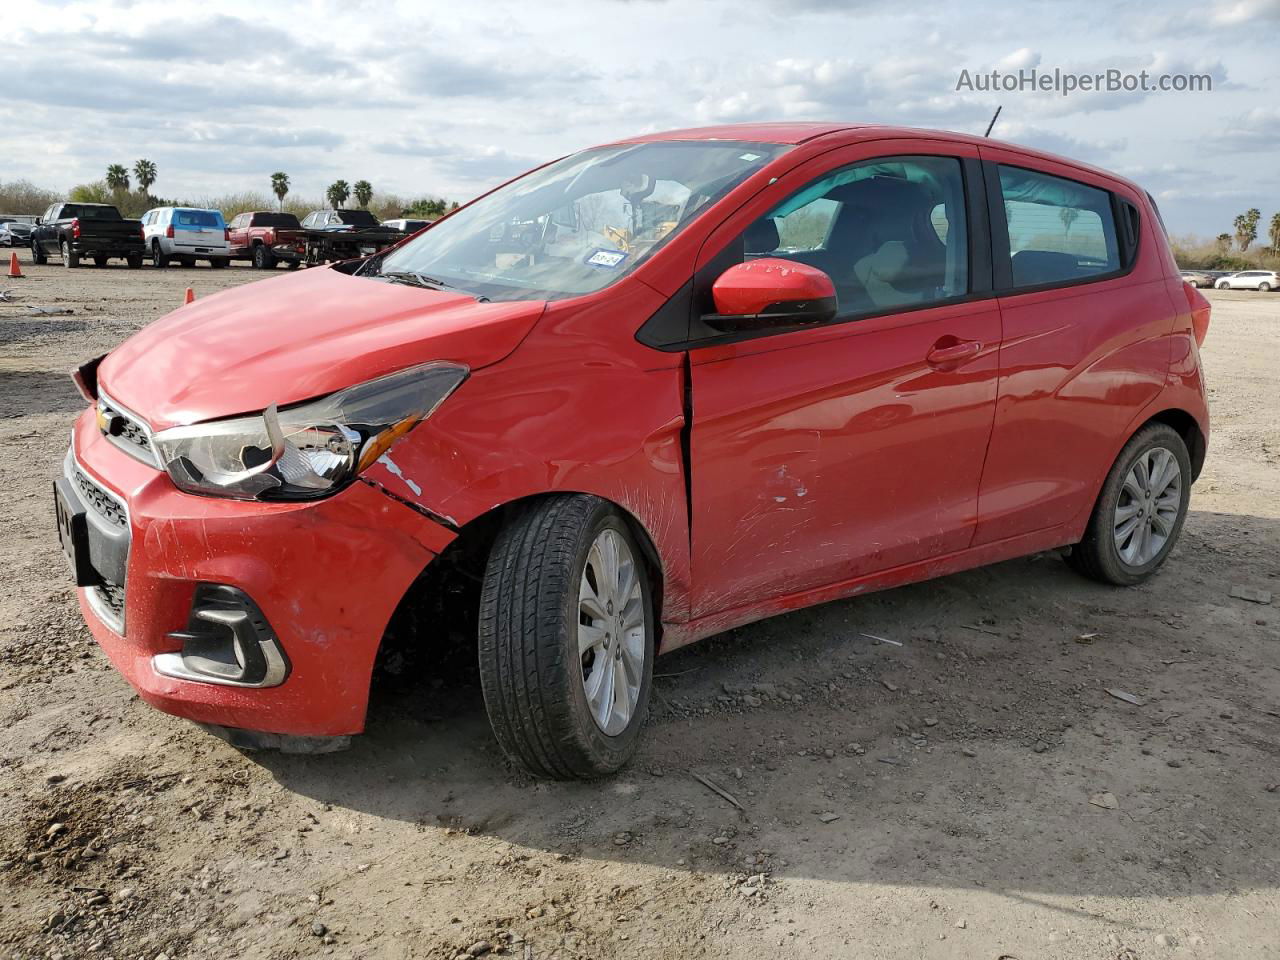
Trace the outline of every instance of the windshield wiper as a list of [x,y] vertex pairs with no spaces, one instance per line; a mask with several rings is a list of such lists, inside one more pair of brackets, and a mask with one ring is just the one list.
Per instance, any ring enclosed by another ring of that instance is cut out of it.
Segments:
[[379,271],[375,276],[383,278],[393,282],[400,282],[425,288],[443,291],[447,289],[456,290],[474,297],[479,302],[488,302],[488,298],[474,294],[446,281],[440,280],[415,271]]

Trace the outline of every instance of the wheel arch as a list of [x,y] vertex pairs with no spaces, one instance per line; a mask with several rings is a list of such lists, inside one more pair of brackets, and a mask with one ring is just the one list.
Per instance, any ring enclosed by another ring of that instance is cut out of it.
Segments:
[[1173,428],[1182,438],[1187,447],[1192,467],[1192,484],[1198,479],[1206,457],[1207,449],[1207,440],[1196,418],[1188,411],[1174,406],[1151,415],[1130,433],[1130,437],[1152,423],[1163,423]]
[[[663,563],[652,534],[632,511],[618,502],[587,491],[563,490],[517,497],[492,507],[459,527],[456,538],[421,571],[402,596],[381,638],[375,660],[374,677],[399,661],[414,660],[427,664],[462,645],[474,651],[477,642],[476,627],[485,565],[500,530],[516,509],[550,497],[584,495],[603,500],[618,511],[639,547],[649,580],[654,610],[654,648],[661,647],[664,582]],[[461,634],[452,633],[452,628],[461,626]]]

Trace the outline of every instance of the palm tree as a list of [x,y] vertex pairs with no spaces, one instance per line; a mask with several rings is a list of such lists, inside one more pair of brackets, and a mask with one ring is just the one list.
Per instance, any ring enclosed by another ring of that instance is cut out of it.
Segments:
[[365,209],[369,206],[373,193],[373,189],[371,184],[366,180],[361,179],[355,182],[352,189],[358,208]]
[[1234,219],[1235,239],[1241,253],[1246,252],[1249,246],[1257,238],[1257,228],[1261,215],[1257,208],[1253,208],[1238,216]]
[[139,159],[134,163],[133,172],[137,183],[145,198],[149,196],[149,188],[157,180],[157,167],[155,163],[146,159]]
[[116,192],[123,192],[128,191],[130,184],[129,173],[126,167],[120,164],[112,164],[108,166],[106,173],[106,182],[109,188]]
[[1069,237],[1069,232],[1073,223],[1079,218],[1079,210],[1072,207],[1065,206],[1060,209],[1059,217],[1064,226],[1064,243]]
[[272,191],[277,197],[280,209],[282,209],[283,199],[288,194],[290,187],[290,179],[287,173],[281,171],[277,171],[271,175]]
[[337,210],[343,205],[350,195],[350,188],[346,181],[339,179],[329,186],[326,192],[326,196],[333,209]]
[[1270,220],[1269,233],[1273,255],[1280,256],[1280,212],[1276,212]]

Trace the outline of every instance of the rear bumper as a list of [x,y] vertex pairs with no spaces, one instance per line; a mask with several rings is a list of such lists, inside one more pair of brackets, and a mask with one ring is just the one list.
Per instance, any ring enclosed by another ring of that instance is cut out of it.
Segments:
[[140,238],[130,240],[82,238],[71,242],[71,249],[79,255],[101,255],[118,257],[137,256],[143,256],[146,248]]
[[[373,663],[385,626],[408,587],[454,534],[362,482],[328,499],[301,504],[272,504],[199,497],[178,492],[166,476],[108,443],[96,429],[91,411],[77,421],[69,460],[126,507],[128,538],[124,583],[117,588],[80,588],[80,605],[88,627],[112,663],[146,702],[161,710],[205,724],[296,736],[339,736],[362,731]],[[170,677],[156,669],[185,648],[180,635],[189,625],[198,584],[223,584],[251,597],[288,660],[284,681],[260,689]]]

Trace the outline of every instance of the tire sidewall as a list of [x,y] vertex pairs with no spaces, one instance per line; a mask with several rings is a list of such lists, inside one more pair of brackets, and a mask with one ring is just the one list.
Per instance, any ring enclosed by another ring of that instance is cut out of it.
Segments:
[[[1103,566],[1113,582],[1135,584],[1146,580],[1161,565],[1177,543],[1188,512],[1191,483],[1191,462],[1185,443],[1176,431],[1164,424],[1156,424],[1144,429],[1132,438],[1117,459],[1105,484],[1098,505],[1095,535]],[[1181,473],[1179,512],[1166,543],[1154,558],[1141,566],[1132,566],[1123,561],[1115,544],[1113,528],[1115,510],[1126,478],[1136,461],[1154,447],[1162,447],[1170,451],[1177,459]]]
[[[562,640],[567,646],[566,663],[570,665],[566,679],[571,688],[568,699],[571,704],[579,749],[588,758],[592,769],[601,773],[611,772],[621,767],[631,755],[647,716],[656,649],[652,594],[644,557],[628,526],[616,509],[602,502],[583,526],[583,535],[579,542],[564,604]],[[607,736],[595,722],[590,712],[581,675],[581,659],[577,651],[579,607],[578,590],[589,553],[596,538],[606,530],[613,530],[624,538],[636,565],[645,617],[645,660],[635,712],[626,728],[616,736]]]

